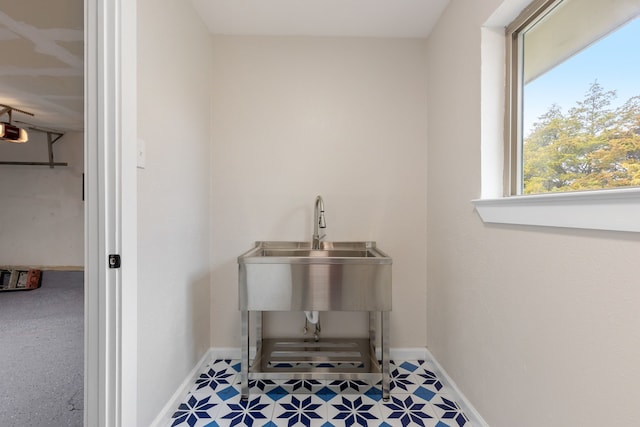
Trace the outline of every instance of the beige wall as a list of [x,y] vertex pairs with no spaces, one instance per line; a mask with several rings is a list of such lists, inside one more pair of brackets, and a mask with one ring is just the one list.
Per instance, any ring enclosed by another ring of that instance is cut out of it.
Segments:
[[640,375],[640,290],[637,265],[640,238],[637,234],[528,227],[484,225],[469,201],[480,197],[480,112],[480,28],[499,5],[500,1],[453,0],[428,41],[429,116],[428,211],[428,347],[492,427],[633,425],[637,423],[638,379]]
[[[26,166],[0,165],[0,266],[25,266],[82,268],[84,264],[84,204],[82,200],[82,174],[84,169],[83,146],[84,133],[79,132],[68,132],[54,144],[54,161],[68,163],[68,167]],[[28,143],[22,144],[13,144],[0,141],[0,160],[7,161],[48,162],[47,133],[30,131]]]
[[145,426],[150,424],[210,346],[209,335],[209,177],[210,64],[209,59],[210,39],[207,31],[190,6],[179,0],[140,0],[138,4],[138,134],[146,143],[146,169],[138,169],[138,420],[137,425]]
[[[395,39],[264,37],[219,37],[213,40],[212,98],[213,102],[211,167],[212,321],[211,342],[214,347],[239,347],[239,314],[237,304],[237,256],[251,247],[256,240],[310,240],[312,232],[313,202],[318,193],[325,199],[328,240],[374,240],[393,257],[393,312],[391,316],[391,346],[396,347],[417,347],[426,345],[426,82],[425,40]],[[366,334],[365,317],[359,313],[332,313],[323,317],[323,335],[328,336]],[[304,317],[301,313],[268,315],[267,334],[300,336]]]

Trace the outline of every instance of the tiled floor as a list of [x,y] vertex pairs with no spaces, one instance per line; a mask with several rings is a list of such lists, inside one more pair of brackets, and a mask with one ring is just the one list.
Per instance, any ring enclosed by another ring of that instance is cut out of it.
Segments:
[[240,399],[240,362],[236,360],[215,360],[208,365],[174,414],[168,426],[192,427],[243,426],[269,427],[288,426],[326,427],[351,426],[414,426],[437,427],[471,427],[470,422],[457,403],[453,390],[443,385],[434,373],[433,364],[428,361],[407,361],[391,363],[392,379],[390,401],[384,402],[381,398],[381,389],[379,384],[373,386],[361,380],[341,381],[307,380],[274,381],[270,380],[252,381],[249,402],[243,403]]

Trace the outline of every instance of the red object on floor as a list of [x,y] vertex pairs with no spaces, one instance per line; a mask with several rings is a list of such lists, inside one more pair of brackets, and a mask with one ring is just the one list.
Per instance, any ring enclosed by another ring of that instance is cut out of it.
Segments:
[[41,279],[42,277],[41,270],[33,269],[29,269],[28,272],[27,283],[26,288],[29,289],[35,289],[40,287],[41,285]]

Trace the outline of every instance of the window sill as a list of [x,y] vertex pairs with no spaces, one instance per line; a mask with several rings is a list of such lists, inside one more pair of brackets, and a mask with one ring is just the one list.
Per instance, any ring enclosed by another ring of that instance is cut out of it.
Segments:
[[588,229],[617,231],[640,232],[640,188],[626,188],[609,190],[506,197],[497,199],[480,199],[472,201],[484,223],[495,223]]

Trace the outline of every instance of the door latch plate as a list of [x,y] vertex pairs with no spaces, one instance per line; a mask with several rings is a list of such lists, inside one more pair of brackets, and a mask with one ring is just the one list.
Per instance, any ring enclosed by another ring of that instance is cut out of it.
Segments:
[[110,254],[108,258],[109,266],[109,268],[120,268],[121,264],[121,259],[120,255],[116,254]]

